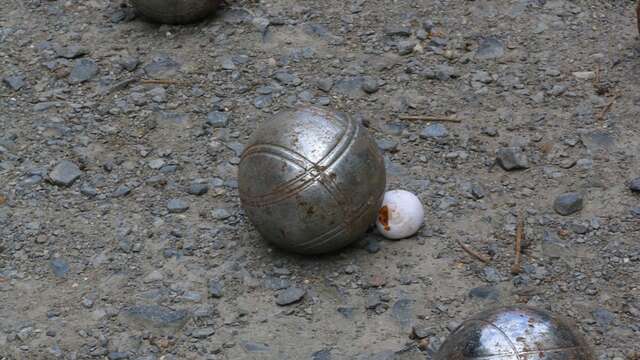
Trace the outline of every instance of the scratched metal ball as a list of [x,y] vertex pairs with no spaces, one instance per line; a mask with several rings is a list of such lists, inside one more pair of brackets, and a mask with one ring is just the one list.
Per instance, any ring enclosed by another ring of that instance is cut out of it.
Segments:
[[131,2],[136,11],[145,18],[154,22],[166,24],[185,24],[199,21],[213,13],[220,3],[220,0],[132,0]]
[[472,359],[495,360],[594,360],[594,355],[582,337],[568,321],[546,311],[525,306],[508,306],[483,312],[464,322],[456,329],[452,333],[443,344],[435,356],[434,360],[455,360]]
[[317,254],[335,251],[348,245],[361,237],[375,221],[385,191],[386,177],[384,163],[376,144],[364,127],[345,114],[314,107],[306,107],[298,110],[282,111],[256,129],[241,156],[238,177],[239,192],[242,206],[247,216],[264,239],[282,249],[301,254]]

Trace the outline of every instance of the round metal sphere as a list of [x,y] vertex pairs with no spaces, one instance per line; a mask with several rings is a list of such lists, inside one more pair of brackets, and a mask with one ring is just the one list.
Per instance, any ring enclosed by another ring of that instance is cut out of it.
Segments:
[[445,341],[435,356],[434,360],[460,360],[464,359],[503,360],[593,360],[593,354],[583,339],[568,322],[548,312],[524,306],[511,306],[483,312],[464,322]]
[[242,154],[239,166],[239,191],[241,202],[246,214],[263,238],[282,249],[303,254],[319,254],[333,251],[346,246],[361,237],[376,220],[377,212],[382,201],[386,183],[384,163],[376,144],[364,127],[357,123],[346,114],[333,112],[314,107],[309,107],[298,110],[281,112],[257,128]]
[[144,17],[152,21],[165,24],[182,24],[191,23],[202,19],[212,14],[219,4],[221,0],[131,0],[132,4],[136,11]]

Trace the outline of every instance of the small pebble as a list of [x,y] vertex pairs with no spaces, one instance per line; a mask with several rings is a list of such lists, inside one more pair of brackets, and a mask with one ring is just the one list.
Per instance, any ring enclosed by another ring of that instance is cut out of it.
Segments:
[[167,209],[168,209],[170,213],[182,213],[186,212],[189,208],[189,205],[184,201],[180,199],[172,199],[167,202]]
[[554,202],[553,207],[556,212],[561,215],[566,216],[570,215],[582,210],[583,206],[583,197],[580,193],[574,192],[567,193],[557,196]]

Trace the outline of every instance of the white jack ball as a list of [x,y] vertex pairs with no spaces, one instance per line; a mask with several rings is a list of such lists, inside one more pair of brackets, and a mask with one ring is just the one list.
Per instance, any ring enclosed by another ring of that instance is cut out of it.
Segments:
[[383,202],[381,206],[376,224],[379,232],[388,239],[401,239],[409,237],[415,234],[424,223],[424,210],[421,202],[417,196],[410,192],[403,190],[393,190],[385,193]]

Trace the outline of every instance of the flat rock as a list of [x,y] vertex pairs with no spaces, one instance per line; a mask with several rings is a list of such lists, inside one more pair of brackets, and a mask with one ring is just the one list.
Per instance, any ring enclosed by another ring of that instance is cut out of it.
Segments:
[[121,312],[125,317],[150,329],[160,328],[161,329],[167,328],[176,329],[183,327],[189,318],[189,312],[185,310],[174,310],[156,305],[140,305],[127,308]]
[[77,44],[73,44],[68,46],[62,47],[55,47],[56,56],[68,59],[73,59],[89,54],[89,49]]
[[291,287],[287,289],[282,291],[278,295],[276,299],[276,304],[280,306],[284,306],[292,304],[302,300],[306,293],[307,292],[303,289],[295,287]]
[[157,79],[168,79],[176,76],[180,68],[179,64],[171,58],[165,55],[158,55],[153,58],[151,63],[144,67],[144,72],[150,77]]
[[252,353],[256,353],[267,352],[271,351],[271,350],[268,344],[252,341],[241,341],[240,344],[243,349],[247,352]]
[[49,173],[48,177],[51,183],[59,186],[66,187],[70,186],[80,177],[82,173],[77,165],[72,162],[67,160],[60,161]]
[[85,82],[91,79],[97,75],[98,71],[98,66],[96,62],[90,59],[79,59],[75,64],[69,75],[69,82],[72,84],[77,84]]
[[203,195],[207,193],[209,189],[209,185],[205,183],[194,182],[193,184],[192,182],[187,190],[188,194],[199,196]]
[[529,167],[528,160],[526,153],[520,148],[516,147],[505,147],[497,150],[496,155],[496,160],[497,164],[501,166],[505,170],[509,171],[510,170],[526,169]]
[[495,59],[499,58],[503,56],[505,51],[504,46],[500,40],[494,37],[489,37],[484,39],[479,43],[479,47],[476,51],[476,57],[482,60]]
[[53,272],[56,276],[60,278],[64,278],[69,271],[70,270],[69,266],[65,260],[59,258],[55,258],[50,261],[50,265]]
[[21,89],[26,85],[24,76],[20,75],[8,75],[10,76],[3,77],[2,81],[10,88],[15,91],[19,91]]
[[574,192],[567,193],[557,196],[554,202],[553,207],[556,212],[561,215],[566,216],[570,215],[582,210],[583,206],[583,197],[580,193]]
[[227,127],[229,120],[229,113],[225,112],[216,111],[212,112],[211,112],[207,115],[207,119],[206,123],[213,128],[220,128]]
[[487,300],[499,300],[499,292],[497,288],[493,286],[483,286],[474,288],[469,291],[469,297],[472,298]]
[[220,281],[216,280],[210,280],[208,283],[208,293],[210,297],[215,298],[221,298],[222,296],[222,284]]
[[189,208],[189,205],[183,200],[174,198],[174,199],[169,200],[167,203],[167,208],[170,213],[182,213],[186,212]]
[[640,192],[640,177],[639,177],[630,181],[629,185],[629,189],[632,191],[636,192]]
[[422,129],[419,136],[424,139],[439,139],[444,138],[448,135],[448,131],[444,125],[437,123],[429,125]]
[[201,328],[194,330],[191,334],[191,336],[198,339],[204,339],[214,334],[215,332],[214,328],[212,327],[203,327],[205,328]]

